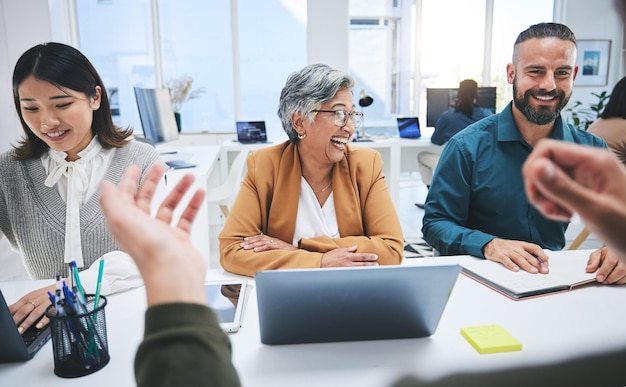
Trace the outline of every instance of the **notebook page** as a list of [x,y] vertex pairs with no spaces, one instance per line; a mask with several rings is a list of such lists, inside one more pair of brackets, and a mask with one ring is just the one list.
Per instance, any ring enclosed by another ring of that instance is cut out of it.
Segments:
[[588,273],[585,271],[591,250],[584,251],[578,251],[574,255],[572,251],[545,251],[549,258],[550,275],[553,273],[566,282],[567,284],[572,285],[581,282],[595,279],[596,273]]
[[585,273],[588,256],[583,255],[567,256],[558,252],[547,252],[549,259],[550,272],[547,274],[532,274],[524,271],[514,272],[508,269],[503,265],[499,263],[487,260],[478,260],[471,262],[462,264],[463,268],[471,272],[497,287],[501,287],[508,290],[512,293],[520,295],[531,293],[542,290],[556,290],[560,288],[565,289],[571,285],[582,281],[586,281],[595,278],[595,273]]

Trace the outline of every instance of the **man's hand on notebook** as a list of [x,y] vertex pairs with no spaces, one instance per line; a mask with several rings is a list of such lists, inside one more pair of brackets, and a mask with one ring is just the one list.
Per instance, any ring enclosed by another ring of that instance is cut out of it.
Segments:
[[509,269],[513,271],[519,271],[521,269],[530,273],[540,273],[545,274],[549,272],[549,266],[548,257],[540,246],[528,242],[498,238],[494,238],[483,247],[483,255],[488,259],[502,264]]

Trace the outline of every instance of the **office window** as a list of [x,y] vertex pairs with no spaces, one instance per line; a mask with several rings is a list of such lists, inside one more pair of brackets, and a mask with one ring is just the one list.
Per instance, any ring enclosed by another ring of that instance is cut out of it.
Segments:
[[409,46],[402,47],[403,42],[401,33],[402,25],[408,19],[403,19],[401,8],[397,1],[391,0],[382,1],[362,0],[350,0],[349,56],[350,72],[356,81],[354,96],[357,109],[362,109],[357,105],[362,91],[374,99],[374,103],[364,109],[366,126],[383,126],[390,123],[395,123],[391,119],[400,113],[402,102],[409,102],[401,97],[401,90],[408,90],[410,77],[402,77],[407,74],[401,72],[403,60],[408,68]]
[[[522,3],[508,0],[386,0],[350,0],[350,71],[357,81],[355,98],[363,88],[376,99],[373,105],[365,109],[367,126],[390,126],[396,116],[419,116],[422,123],[426,123],[426,87],[456,87],[462,79],[473,78],[482,86],[496,86],[498,95],[498,112],[511,98],[510,87],[506,82],[505,66],[510,60],[513,42],[518,33],[532,24],[542,21],[552,21],[554,2],[537,0]],[[485,44],[491,49],[491,60],[486,63],[484,58]],[[493,15],[492,19],[486,20],[487,15]]]
[[[75,1],[80,49],[87,55],[101,74],[115,105],[115,122],[121,125],[141,128],[133,91],[134,86],[153,87],[165,84],[171,79],[186,75],[194,77],[194,86],[203,88],[204,92],[197,98],[186,103],[181,110],[183,132],[233,132],[236,119],[256,119],[268,121],[268,134],[273,137],[285,136],[276,114],[280,91],[288,75],[306,65],[306,0],[268,0],[261,2],[253,0],[158,0],[159,27],[153,29],[151,0],[104,1],[98,0]],[[153,36],[159,36],[160,59],[157,67]],[[237,37],[232,35],[232,20],[236,20]],[[119,28],[101,28],[120,24]]]
[[[420,55],[422,59],[419,69],[420,91],[419,116],[425,118],[426,107],[425,94],[425,87],[456,87],[462,79],[471,78],[477,81],[480,86],[495,86],[497,90],[497,113],[512,99],[511,87],[506,80],[506,66],[511,60],[513,44],[518,34],[531,25],[540,22],[553,20],[553,1],[534,0],[524,3],[507,0],[495,0],[489,3],[482,0],[459,1],[455,0],[421,0],[422,12],[418,19],[421,24],[422,48]],[[485,64],[483,57],[485,40],[491,47],[491,60]],[[485,15],[493,13],[493,20],[486,20]],[[486,68],[489,75],[488,79],[482,79]],[[491,22],[491,33],[484,27]]]
[[[497,86],[497,112],[503,109],[512,99],[512,87],[506,82],[506,65],[512,61],[513,45],[519,33],[533,24],[553,21],[553,12],[554,2],[542,0],[527,0],[522,3],[514,1],[496,0],[494,4],[493,17],[493,26],[491,56],[491,86]],[[514,18],[510,17],[515,14]]]
[[[270,138],[285,136],[276,115],[279,94],[287,76],[307,64],[307,0],[211,0],[133,0],[119,1],[75,0],[79,47],[92,61],[102,76],[112,98],[118,124],[140,128],[133,91],[134,86],[150,87],[183,74],[194,76],[196,85],[207,91],[198,98],[186,104],[181,112],[183,132],[233,132],[235,120],[266,120]],[[510,99],[510,87],[506,82],[505,66],[509,61],[515,36],[523,29],[534,23],[553,20],[553,0],[534,0],[519,2],[505,0],[347,0],[349,4],[349,48],[347,54],[351,74],[356,78],[355,101],[362,89],[374,98],[374,105],[364,108],[367,126],[395,126],[395,116],[418,116],[425,123],[425,91],[427,87],[455,87],[463,78],[474,78],[482,86],[496,86],[498,90],[498,112]],[[152,28],[152,3],[158,4],[159,29]],[[153,36],[160,36],[159,48],[160,56],[155,56]],[[484,63],[484,44],[491,48],[491,59]],[[102,28],[119,24],[120,28]],[[487,20],[485,15],[493,15],[493,19]]]
[[[238,0],[239,62],[240,75],[239,79],[240,103],[239,120],[257,121],[262,120],[266,121],[269,141],[287,139],[277,114],[280,93],[289,74],[306,66],[307,43],[307,0]],[[229,130],[235,131],[234,120]]]
[[418,65],[420,82],[415,97],[419,99],[419,112],[420,120],[425,126],[426,120],[426,88],[449,87],[457,87],[460,80],[471,78],[477,81],[479,85],[486,85],[482,78],[485,31],[485,0],[423,0],[421,14],[418,19],[421,39],[420,44],[421,49],[420,60]]
[[[194,85],[207,90],[200,97],[185,104],[181,111],[183,132],[195,132],[232,129],[229,124],[234,121],[232,48],[230,29],[230,2],[226,0],[206,2],[190,0],[162,0],[158,1],[159,29],[153,28],[151,0],[127,0],[123,2],[88,0],[76,2],[79,47],[90,59],[101,74],[113,100],[115,111],[120,113],[114,117],[116,122],[123,126],[130,125],[140,132],[141,125],[138,114],[133,90],[133,86],[152,87],[160,86],[173,78],[186,75],[194,77]],[[157,75],[154,47],[155,30],[161,38],[159,44],[161,73]],[[119,28],[106,28],[106,34],[102,26],[123,26]]]
[[481,84],[482,80],[484,36],[485,32],[485,0],[465,0],[461,2],[454,0],[422,0],[421,31],[421,53],[420,70],[422,82],[425,87],[451,87],[458,86],[459,80],[471,78]]
[[183,132],[234,131],[233,126],[235,121],[233,59],[232,46],[230,0],[199,1],[195,0],[158,0],[160,24],[162,79],[164,85],[173,79],[183,76],[191,76],[194,80],[193,86],[205,90],[198,97],[185,103],[181,110],[181,127]]
[[154,55],[151,31],[150,0],[113,1],[107,2],[88,0],[86,1],[76,1],[77,26],[80,50],[89,58],[101,76],[109,94],[114,115],[114,122],[125,127],[130,125],[137,130],[142,131],[133,90],[133,85],[154,85]]

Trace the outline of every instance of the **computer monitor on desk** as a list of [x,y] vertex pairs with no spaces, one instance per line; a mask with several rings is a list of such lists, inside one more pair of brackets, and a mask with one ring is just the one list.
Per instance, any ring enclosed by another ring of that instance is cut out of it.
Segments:
[[[437,120],[441,115],[442,113],[455,106],[457,97],[458,88],[426,88],[427,95],[426,100],[427,106],[426,125],[429,127],[434,127]],[[476,100],[476,105],[490,110],[495,114],[496,104],[496,87],[478,87],[478,97]]]
[[135,87],[134,90],[143,132],[145,138],[150,140],[155,144],[176,140],[179,136],[171,99],[168,88],[145,88]]
[[[145,138],[137,140],[153,145],[178,139],[178,130],[168,88],[143,88],[135,87],[134,90],[141,121],[144,137]],[[163,161],[171,168],[176,169],[192,168],[197,166],[186,161],[167,157],[169,158]],[[176,152],[166,152],[161,154],[172,154],[176,155]]]

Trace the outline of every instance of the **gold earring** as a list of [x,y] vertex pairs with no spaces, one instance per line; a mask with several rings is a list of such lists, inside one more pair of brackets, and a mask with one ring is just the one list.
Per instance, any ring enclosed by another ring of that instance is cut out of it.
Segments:
[[299,140],[301,140],[305,138],[306,137],[306,133],[302,134],[298,133],[297,137],[298,137]]

